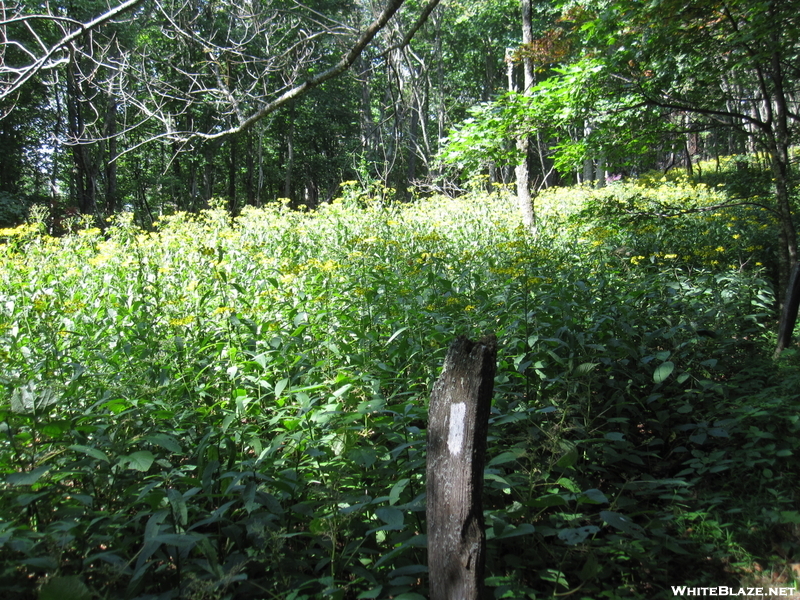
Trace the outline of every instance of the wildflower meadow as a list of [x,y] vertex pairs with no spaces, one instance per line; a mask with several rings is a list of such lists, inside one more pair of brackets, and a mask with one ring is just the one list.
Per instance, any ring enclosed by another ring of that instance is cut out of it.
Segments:
[[556,188],[537,197],[538,234],[525,232],[508,191],[476,191],[455,199],[436,196],[403,203],[363,193],[356,183],[345,184],[338,199],[313,211],[295,211],[280,203],[245,210],[234,219],[222,208],[164,216],[146,231],[124,212],[103,223],[75,221],[72,234],[51,238],[38,222],[0,231],[0,471],[0,588],[7,597],[50,599],[422,599],[426,598],[425,441],[427,397],[453,337],[497,334],[499,351],[485,475],[488,589],[491,598],[673,598],[672,586],[792,586],[797,575],[798,512],[798,356],[792,349],[773,362],[776,315],[774,280],[775,218],[753,198],[739,203],[731,193],[732,179],[659,174],[592,187]]

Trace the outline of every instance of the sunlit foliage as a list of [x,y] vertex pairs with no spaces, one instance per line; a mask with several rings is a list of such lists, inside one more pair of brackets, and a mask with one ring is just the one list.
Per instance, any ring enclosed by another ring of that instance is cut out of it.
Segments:
[[512,200],[503,192],[403,203],[371,199],[345,184],[342,197],[314,212],[296,212],[279,203],[230,218],[222,208],[161,218],[154,231],[142,231],[124,214],[64,237],[50,238],[36,224],[0,231],[0,334],[1,384],[0,588],[24,598],[71,589],[69,598],[111,597],[260,598],[425,598],[426,591],[424,480],[427,395],[453,336],[497,333],[500,349],[486,473],[489,585],[495,598],[537,598],[581,588],[585,598],[666,598],[670,584],[731,583],[779,543],[791,554],[798,545],[781,536],[796,521],[796,477],[789,459],[798,443],[796,395],[786,395],[795,370],[777,384],[777,367],[758,358],[775,316],[769,275],[775,222],[754,203],[722,209],[723,188],[661,177],[546,193],[539,199],[543,233],[533,240],[519,226]]

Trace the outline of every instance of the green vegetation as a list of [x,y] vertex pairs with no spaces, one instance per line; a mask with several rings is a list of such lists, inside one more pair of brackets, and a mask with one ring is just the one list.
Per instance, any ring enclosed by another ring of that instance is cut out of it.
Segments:
[[222,208],[162,218],[155,231],[141,231],[124,212],[102,231],[85,222],[75,234],[49,238],[36,223],[0,232],[5,241],[0,278],[1,429],[0,590],[19,598],[370,598],[418,599],[426,597],[424,472],[427,395],[452,337],[496,332],[500,349],[487,459],[485,499],[490,593],[496,598],[549,598],[571,592],[573,598],[671,598],[670,585],[791,585],[800,521],[796,454],[800,441],[798,356],[789,349],[777,363],[770,360],[776,318],[769,272],[775,260],[775,218],[755,205],[713,208],[726,200],[724,178],[717,173],[713,187],[682,177],[658,177],[546,192],[538,199],[543,231],[534,241],[521,231],[513,202],[504,191],[403,204],[372,200],[345,183],[341,199],[307,214],[279,205],[246,210],[233,221]]

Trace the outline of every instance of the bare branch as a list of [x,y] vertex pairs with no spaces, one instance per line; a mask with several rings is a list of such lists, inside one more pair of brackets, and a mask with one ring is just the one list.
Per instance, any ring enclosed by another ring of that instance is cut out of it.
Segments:
[[[88,22],[78,24],[77,28],[65,35],[31,63],[19,68],[14,68],[4,65],[0,65],[0,75],[12,74],[11,80],[0,83],[3,87],[0,91],[0,102],[14,94],[33,77],[43,70],[52,68],[64,62],[64,58],[53,59],[55,55],[61,50],[67,47],[81,36],[97,28],[141,4],[145,0],[126,0],[126,1]],[[71,24],[71,20],[54,17],[50,20],[58,22],[65,21]],[[10,43],[4,36],[3,45]]]
[[416,22],[406,34],[401,42],[385,49],[381,56],[385,56],[392,51],[406,47],[410,43],[414,36],[424,24],[432,12],[439,4],[440,0],[430,0],[424,8]]
[[389,0],[383,11],[362,33],[359,38],[346,54],[332,67],[281,94],[279,97],[265,105],[239,124],[226,130],[214,133],[187,132],[183,135],[174,136],[176,140],[183,141],[193,138],[208,140],[219,139],[242,132],[252,127],[259,121],[296,98],[325,82],[343,73],[352,66],[367,46],[388,22],[402,5],[405,0]]

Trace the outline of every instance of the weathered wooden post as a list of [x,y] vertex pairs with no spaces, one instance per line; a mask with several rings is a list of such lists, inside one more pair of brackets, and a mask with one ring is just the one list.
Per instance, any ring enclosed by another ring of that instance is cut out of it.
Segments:
[[430,600],[482,600],[484,587],[485,535],[481,497],[482,493],[488,423],[496,364],[497,349],[495,336],[488,336],[476,343],[462,337],[452,343],[446,356],[442,372],[433,389],[430,400],[427,439],[427,523]]

